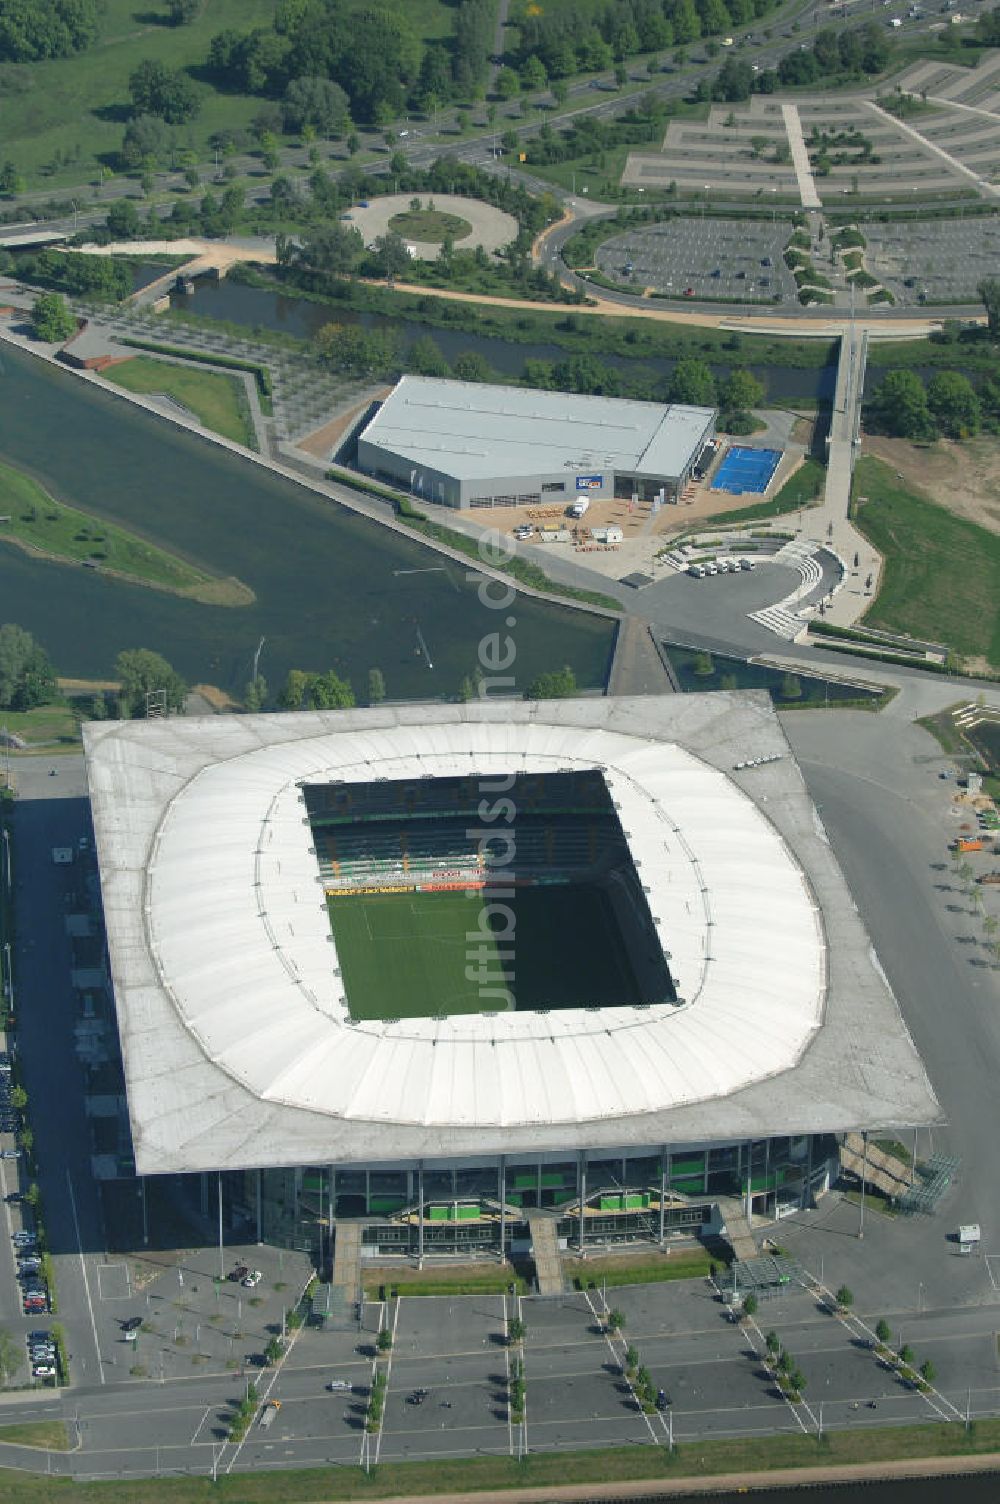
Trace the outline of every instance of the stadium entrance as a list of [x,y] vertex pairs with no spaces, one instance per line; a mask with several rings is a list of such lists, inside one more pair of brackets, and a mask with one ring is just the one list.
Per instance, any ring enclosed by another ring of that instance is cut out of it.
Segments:
[[630,1007],[677,1002],[668,962],[603,774],[591,771],[306,785],[303,790],[349,1008],[353,1019],[395,1019],[521,1010]]

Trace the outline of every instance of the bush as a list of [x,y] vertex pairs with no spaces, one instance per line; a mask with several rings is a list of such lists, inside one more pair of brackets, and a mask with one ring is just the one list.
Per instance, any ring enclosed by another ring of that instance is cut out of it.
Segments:
[[845,1310],[850,1309],[854,1302],[854,1296],[852,1290],[844,1284],[836,1290],[835,1299],[838,1307]]

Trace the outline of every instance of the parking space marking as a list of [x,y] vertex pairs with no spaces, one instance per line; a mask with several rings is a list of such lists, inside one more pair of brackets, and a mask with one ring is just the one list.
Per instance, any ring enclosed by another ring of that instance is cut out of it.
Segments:
[[[391,1384],[393,1352],[397,1333],[400,1309],[402,1305],[403,1297],[397,1297],[392,1326],[392,1345],[389,1349],[385,1373],[386,1379],[386,1385],[383,1397],[382,1416],[376,1436],[375,1456],[373,1462],[377,1465],[380,1453],[385,1424],[385,1417]],[[376,1368],[373,1364],[373,1374]]]
[[190,1439],[189,1445],[193,1446],[198,1443],[198,1436],[208,1417],[211,1412],[211,1406],[206,1406],[202,1415]]
[[983,1256],[988,1276],[995,1292],[1000,1293],[1000,1283],[992,1268],[992,1263],[996,1261],[1000,1262],[1000,1254],[986,1254]]
[[104,1386],[106,1379],[94,1312],[86,1263],[83,1251],[76,1200],[70,1170],[66,1167],[66,1176],[78,1253],[92,1332],[100,1382]]
[[[643,1416],[652,1441],[656,1441],[656,1434],[648,1416],[642,1408],[630,1379],[625,1371],[625,1365],[616,1349],[612,1338],[609,1333],[604,1331],[604,1340],[613,1358],[619,1365],[633,1400],[637,1408]],[[584,1299],[596,1321],[603,1326],[602,1322],[591,1300],[589,1292],[584,1292]]]
[[103,1301],[130,1300],[132,1295],[130,1278],[127,1263],[98,1263],[97,1269],[98,1297]]

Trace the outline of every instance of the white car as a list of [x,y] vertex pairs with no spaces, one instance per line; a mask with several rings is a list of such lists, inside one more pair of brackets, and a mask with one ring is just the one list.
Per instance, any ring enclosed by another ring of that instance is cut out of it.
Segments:
[[261,1271],[257,1270],[250,1270],[242,1280],[242,1285],[247,1288],[255,1288],[261,1281],[263,1277]]
[[47,1378],[56,1376],[56,1369],[54,1365],[50,1363],[43,1363],[39,1364],[35,1364],[32,1369],[32,1375],[36,1378]]
[[352,1381],[343,1379],[333,1379],[326,1385],[326,1389],[331,1392],[348,1391],[352,1391],[353,1387]]

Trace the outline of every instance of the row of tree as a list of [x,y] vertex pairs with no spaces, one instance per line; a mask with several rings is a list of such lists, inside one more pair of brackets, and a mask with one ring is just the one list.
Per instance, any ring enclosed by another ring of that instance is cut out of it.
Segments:
[[96,39],[101,5],[100,0],[4,0],[0,7],[0,61],[29,62],[68,56],[88,48]]
[[520,19],[514,57],[521,65],[536,56],[551,79],[562,79],[580,71],[600,71],[635,54],[690,44],[704,37],[723,36],[762,17],[773,8],[773,0],[577,0],[574,4],[548,7],[527,4]]
[[883,72],[888,65],[891,52],[891,42],[886,32],[874,22],[868,22],[859,27],[846,30],[825,28],[818,33],[811,47],[794,48],[782,56],[775,69],[754,70],[751,63],[737,56],[728,56],[712,83],[703,80],[696,91],[696,98],[738,102],[748,100],[753,93],[772,94],[779,88],[821,81],[826,86]]
[[959,440],[972,436],[984,428],[1000,433],[1000,376],[986,376],[976,388],[962,372],[947,370],[939,371],[926,382],[917,371],[902,369],[888,372],[867,409],[867,418],[886,433],[913,440],[930,440],[940,435]]

